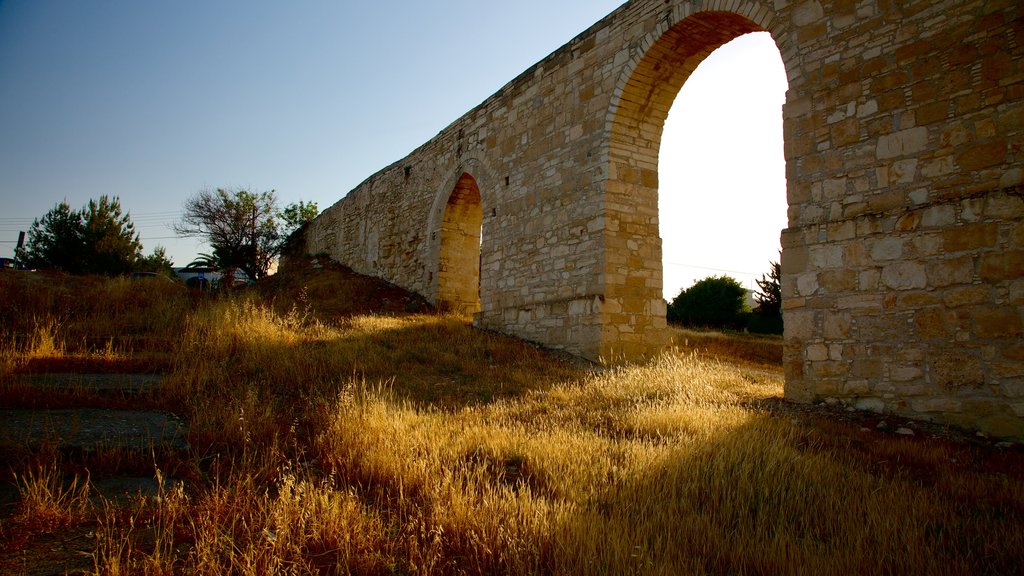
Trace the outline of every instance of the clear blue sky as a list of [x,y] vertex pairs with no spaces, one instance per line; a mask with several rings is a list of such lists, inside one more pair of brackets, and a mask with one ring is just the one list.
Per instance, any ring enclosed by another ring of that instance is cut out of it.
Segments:
[[[117,196],[136,224],[147,253],[162,244],[177,265],[184,265],[206,247],[200,241],[175,239],[170,225],[179,218],[184,200],[203,188],[243,186],[259,190],[276,189],[283,204],[303,199],[327,207],[372,173],[401,158],[539,60],[618,7],[619,0],[583,0],[495,2],[461,1],[378,3],[337,0],[176,0],[0,0],[0,256],[11,256],[18,232],[65,198],[75,209],[102,194]],[[666,237],[666,260],[688,265],[705,261],[671,250]],[[750,265],[713,258],[717,268],[742,270]],[[779,211],[785,224],[784,182]],[[777,243],[779,224],[768,241]],[[775,144],[781,154],[781,134]]]

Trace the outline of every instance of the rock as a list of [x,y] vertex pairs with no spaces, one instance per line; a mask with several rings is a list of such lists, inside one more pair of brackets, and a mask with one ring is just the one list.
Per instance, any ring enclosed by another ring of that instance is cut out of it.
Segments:
[[885,403],[881,399],[873,398],[859,399],[854,405],[858,410],[873,412],[881,414],[885,411]]
[[909,436],[914,436],[915,434],[913,430],[909,428],[903,427],[896,429],[896,434],[900,435]]

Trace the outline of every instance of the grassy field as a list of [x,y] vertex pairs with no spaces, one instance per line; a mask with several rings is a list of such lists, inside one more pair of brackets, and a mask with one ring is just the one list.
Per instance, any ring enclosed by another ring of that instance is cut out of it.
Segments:
[[[877,429],[868,416],[783,405],[778,340],[676,331],[673,350],[647,364],[605,370],[567,361],[515,340],[472,330],[466,318],[432,313],[416,298],[336,269],[301,263],[268,283],[230,297],[192,295],[176,284],[0,274],[0,292],[21,304],[4,308],[0,338],[0,406],[100,405],[126,402],[76,392],[42,397],[13,383],[17,373],[66,366],[114,371],[147,368],[168,373],[160,390],[132,402],[176,412],[189,421],[189,454],[66,453],[56,449],[9,449],[3,472],[19,494],[0,525],[0,573],[27,573],[39,549],[61,533],[85,534],[90,572],[103,574],[1010,574],[1024,566],[1024,454],[1018,446],[1002,447],[960,433],[899,435]],[[160,482],[157,495],[107,500],[96,496],[89,479],[116,474],[148,474]]]

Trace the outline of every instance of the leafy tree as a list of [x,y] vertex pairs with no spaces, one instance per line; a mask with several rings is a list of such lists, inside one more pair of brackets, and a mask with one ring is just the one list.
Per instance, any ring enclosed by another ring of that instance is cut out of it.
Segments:
[[668,306],[668,321],[695,327],[718,328],[736,328],[740,325],[745,304],[746,291],[738,281],[728,276],[704,278],[689,288],[682,290]]
[[291,204],[281,211],[280,217],[283,222],[284,232],[278,253],[283,257],[300,257],[305,251],[304,232],[308,223],[315,219],[318,214],[318,208],[316,202],[300,202]]
[[205,237],[213,249],[213,260],[232,277],[235,269],[242,269],[252,280],[266,276],[280,245],[281,231],[278,219],[277,199],[275,191],[255,193],[245,189],[233,190],[218,189],[214,191],[204,190],[186,201],[182,221],[174,227],[179,235]]
[[122,214],[118,197],[110,198],[104,195],[98,201],[92,200],[81,210],[72,210],[66,201],[59,203],[39,220],[35,220],[29,231],[26,246],[15,253],[20,265],[29,268],[52,268],[75,274],[97,274],[116,275],[130,272],[141,255],[141,243],[128,214]]
[[135,271],[144,272],[153,272],[163,274],[168,276],[174,279],[173,261],[167,257],[165,248],[158,245],[151,255],[141,257],[136,264]]
[[287,237],[306,224],[316,218],[318,214],[318,206],[316,202],[305,202],[300,200],[299,202],[290,204],[282,210],[280,216],[284,225],[283,236]]

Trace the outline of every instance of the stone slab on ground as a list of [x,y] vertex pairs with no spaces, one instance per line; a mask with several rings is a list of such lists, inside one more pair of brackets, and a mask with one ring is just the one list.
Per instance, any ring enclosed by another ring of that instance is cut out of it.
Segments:
[[157,388],[162,381],[163,376],[159,374],[143,374],[139,373],[123,374],[90,374],[68,373],[47,373],[43,374],[26,374],[16,377],[16,382],[26,384],[37,388],[63,391],[81,389],[102,393],[111,393],[140,394]]
[[152,448],[166,448],[176,450],[188,450],[186,425],[177,417],[167,412],[96,409],[65,409],[39,410],[0,408],[0,446],[13,447],[37,446],[44,444],[54,444],[60,447],[91,450],[103,447],[112,447],[144,450]]

